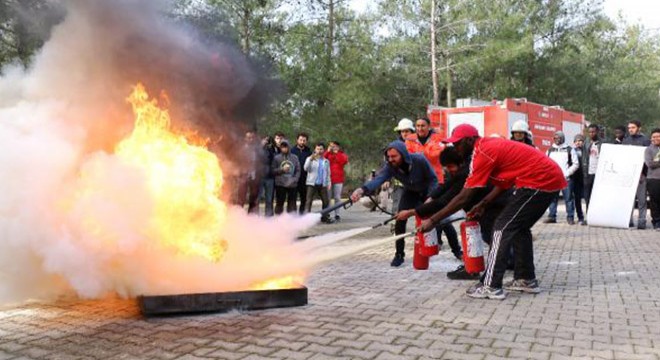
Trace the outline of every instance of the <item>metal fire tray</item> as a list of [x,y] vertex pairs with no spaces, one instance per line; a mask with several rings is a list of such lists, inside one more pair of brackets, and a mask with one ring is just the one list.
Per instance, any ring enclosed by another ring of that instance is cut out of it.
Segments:
[[148,296],[139,296],[137,299],[140,310],[144,316],[150,316],[213,312],[226,312],[232,310],[254,310],[285,307],[302,306],[308,304],[308,290],[304,286],[299,288],[266,290],[255,290],[232,292],[189,294]]

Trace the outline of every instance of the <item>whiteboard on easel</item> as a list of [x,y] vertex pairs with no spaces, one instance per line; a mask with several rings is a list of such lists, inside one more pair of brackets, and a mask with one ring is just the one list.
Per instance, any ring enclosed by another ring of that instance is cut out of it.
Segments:
[[587,215],[588,225],[618,228],[628,228],[631,214],[634,204],[636,192],[643,166],[645,148],[640,146],[634,146],[607,144],[603,144],[601,148],[596,175],[594,182]]

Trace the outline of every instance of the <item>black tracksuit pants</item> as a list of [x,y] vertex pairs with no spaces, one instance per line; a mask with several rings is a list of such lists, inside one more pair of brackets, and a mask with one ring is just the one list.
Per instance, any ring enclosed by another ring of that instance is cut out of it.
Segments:
[[656,228],[660,227],[660,179],[647,179],[647,191],[649,195],[650,200],[649,205],[651,212],[652,223],[655,229]]
[[[399,203],[398,211],[414,209],[423,203],[427,196],[424,194],[407,190],[404,190]],[[440,242],[441,236],[441,231],[444,231],[451,249],[454,254],[460,253],[461,249],[457,233],[452,224],[447,224],[447,225],[436,227],[437,236]],[[402,221],[396,220],[394,229],[395,235],[406,233],[406,227],[407,221]],[[396,254],[404,255],[405,243],[405,239],[400,239],[395,242]]]
[[557,196],[557,192],[547,192],[523,188],[515,191],[500,214],[495,221],[493,231],[491,248],[489,253],[485,272],[481,279],[484,285],[495,288],[501,288],[504,274],[506,270],[509,247],[513,246],[515,260],[514,279],[523,279],[528,280],[535,279],[534,261],[531,228],[543,215],[553,198]]

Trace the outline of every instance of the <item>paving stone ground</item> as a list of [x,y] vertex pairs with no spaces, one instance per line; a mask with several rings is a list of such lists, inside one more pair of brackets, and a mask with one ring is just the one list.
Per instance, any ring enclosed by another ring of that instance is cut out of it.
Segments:
[[[33,303],[0,309],[0,359],[324,359],[660,359],[660,231],[621,230],[559,224],[547,225],[539,223],[533,228],[537,274],[544,292],[537,295],[511,293],[504,301],[470,299],[463,294],[471,282],[448,280],[444,274],[459,264],[446,248],[432,261],[429,271],[413,271],[409,255],[403,268],[389,268],[393,246],[381,246],[327,264],[313,271],[308,279],[309,305],[296,308],[145,319],[140,315],[134,300],[114,299],[87,301],[71,299],[50,303]],[[341,224],[319,226],[313,231],[324,232],[374,224],[386,217],[355,207],[345,213]],[[388,235],[388,228],[379,228],[347,243],[353,243]],[[412,254],[412,244],[407,241],[407,253]]]

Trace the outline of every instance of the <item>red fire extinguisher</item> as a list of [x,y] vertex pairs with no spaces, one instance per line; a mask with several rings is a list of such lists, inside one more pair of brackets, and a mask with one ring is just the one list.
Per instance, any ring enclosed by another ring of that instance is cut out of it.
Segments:
[[466,272],[472,274],[478,273],[485,270],[484,251],[483,243],[480,226],[477,221],[465,221],[460,224],[462,245],[464,250],[463,255],[464,264]]
[[[439,248],[437,234],[434,228],[430,231],[425,233],[420,232],[416,233],[414,245],[413,267],[418,270],[426,270],[429,266],[429,257],[439,254]],[[422,219],[416,215],[415,217],[416,229],[421,226]]]

